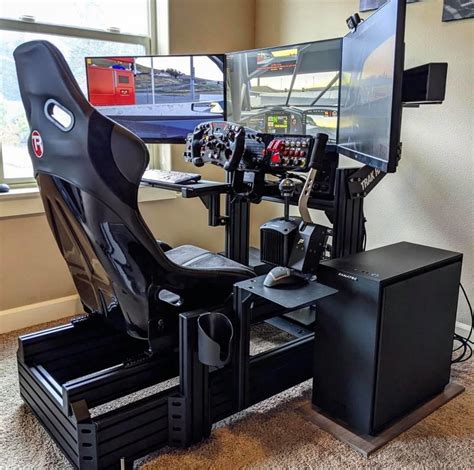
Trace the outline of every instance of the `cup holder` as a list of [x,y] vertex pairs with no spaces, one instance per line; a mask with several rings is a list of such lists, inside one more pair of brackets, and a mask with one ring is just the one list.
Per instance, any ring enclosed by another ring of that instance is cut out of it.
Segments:
[[221,313],[213,312],[200,315],[198,319],[198,358],[201,363],[210,366],[223,367],[230,361],[231,356],[233,333],[233,326],[227,316]]

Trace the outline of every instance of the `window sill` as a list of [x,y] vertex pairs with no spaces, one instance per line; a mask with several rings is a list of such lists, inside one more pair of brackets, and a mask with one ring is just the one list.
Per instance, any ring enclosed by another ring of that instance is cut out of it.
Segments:
[[[3,218],[40,214],[44,213],[44,207],[37,187],[23,188],[12,189],[7,193],[0,193],[0,219]],[[154,201],[175,199],[178,195],[174,192],[148,186],[140,186],[138,198],[139,203],[153,202]]]

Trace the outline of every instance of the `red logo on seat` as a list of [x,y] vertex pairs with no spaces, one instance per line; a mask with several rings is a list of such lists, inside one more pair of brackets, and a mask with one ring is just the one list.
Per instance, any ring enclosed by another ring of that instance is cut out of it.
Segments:
[[33,130],[32,134],[31,135],[31,142],[34,153],[37,158],[41,158],[43,155],[43,145],[42,138],[40,134],[37,130]]

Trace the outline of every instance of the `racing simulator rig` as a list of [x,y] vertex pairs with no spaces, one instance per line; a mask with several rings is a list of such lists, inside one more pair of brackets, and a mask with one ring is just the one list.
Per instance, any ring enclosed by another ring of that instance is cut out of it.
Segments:
[[[395,172],[400,155],[401,105],[443,101],[447,65],[434,64],[403,72],[405,1],[392,0],[362,23],[356,24],[345,38],[201,58],[216,68],[211,75],[199,75],[196,58],[179,56],[189,72],[158,65],[160,58],[87,58],[90,102],[98,99],[101,81],[122,74],[115,82],[136,87],[110,91],[125,103],[106,102],[101,113],[84,97],[59,50],[45,40],[20,45],[14,53],[22,98],[31,131],[29,148],[48,221],[74,280],[86,313],[66,325],[19,337],[18,364],[21,395],[73,466],[84,469],[133,467],[133,461],[164,446],[188,446],[210,435],[212,424],[314,376],[313,402],[328,415],[361,432],[375,434],[443,390],[448,382],[462,255],[405,243],[365,252],[364,198],[387,172]],[[184,180],[168,174],[145,178],[148,184],[181,193],[184,198],[200,197],[209,212],[209,226],[226,226],[225,252],[220,255],[189,244],[173,248],[152,236],[138,210],[137,193],[149,160],[145,142],[126,127],[130,127],[148,142],[184,142],[184,158],[198,167],[214,164],[227,173],[225,182],[205,181],[198,175]],[[262,225],[260,255],[249,247],[250,207],[264,200],[283,205],[285,215]],[[291,334],[292,340],[255,356],[250,353],[250,331],[260,321]],[[400,331],[406,329],[406,316],[428,325],[424,361],[433,367],[408,360],[409,346],[401,344]],[[433,316],[429,322],[419,315],[420,306],[395,315],[413,300],[414,289],[420,299],[431,295]],[[339,153],[361,161],[365,167],[339,168]],[[392,399],[390,377],[404,380],[397,399]],[[323,212],[328,226],[315,223],[309,209]],[[388,346],[380,340],[379,329],[392,338]],[[412,377],[421,378],[422,388],[410,385]],[[338,354],[328,357],[334,342],[339,344]],[[360,361],[347,368],[348,354]],[[218,115],[211,119],[198,115],[203,111]],[[298,217],[289,213],[292,206],[298,207]],[[227,201],[221,214],[221,196]],[[131,395],[146,390],[144,397]],[[403,357],[397,362],[397,348]]]

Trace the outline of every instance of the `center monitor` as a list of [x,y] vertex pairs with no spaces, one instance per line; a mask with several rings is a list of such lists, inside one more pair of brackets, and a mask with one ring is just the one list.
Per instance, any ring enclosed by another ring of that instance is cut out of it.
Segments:
[[232,53],[227,55],[227,116],[230,121],[236,122],[261,132],[280,134],[303,134],[316,135],[319,131],[329,134],[329,142],[335,144],[337,140],[339,91],[339,77],[341,62],[341,39],[329,40]]
[[183,56],[94,57],[86,57],[86,65],[89,102],[104,114],[133,132],[146,142],[169,143],[184,143],[187,134],[193,131],[196,125],[204,121],[224,120],[225,114],[225,55],[187,55]]

